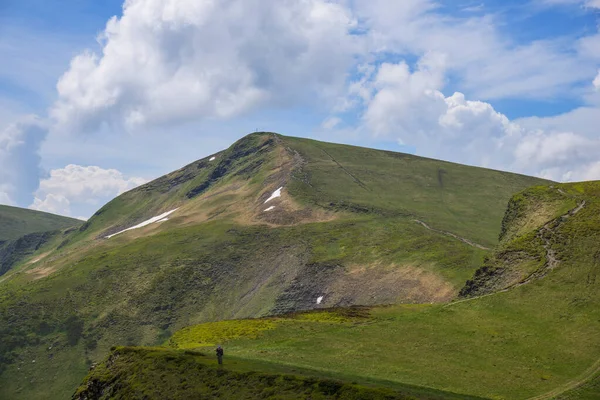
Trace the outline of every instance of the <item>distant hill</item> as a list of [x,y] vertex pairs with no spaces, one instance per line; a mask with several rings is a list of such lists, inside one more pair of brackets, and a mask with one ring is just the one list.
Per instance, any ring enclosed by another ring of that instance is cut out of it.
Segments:
[[53,237],[18,259],[0,279],[0,398],[64,398],[72,393],[92,362],[101,360],[111,346],[157,345],[185,326],[212,321],[280,315],[296,311],[360,305],[446,303],[454,299],[497,244],[510,197],[528,187],[553,184],[537,178],[440,161],[404,154],[289,137],[273,133],[257,133],[246,136],[227,148],[123,194],[106,204],[79,228]]
[[33,233],[52,231],[81,225],[83,222],[79,220],[71,218],[28,209],[13,207],[4,205],[0,205],[0,242],[10,240],[17,239],[25,235]]

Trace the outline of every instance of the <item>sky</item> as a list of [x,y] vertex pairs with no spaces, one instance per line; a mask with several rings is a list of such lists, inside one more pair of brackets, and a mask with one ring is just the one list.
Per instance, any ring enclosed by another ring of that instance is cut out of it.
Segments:
[[85,219],[119,194],[231,145],[235,140],[257,130],[403,152],[477,166],[527,174],[562,182],[600,179],[600,0],[124,0],[0,0],[0,203]]

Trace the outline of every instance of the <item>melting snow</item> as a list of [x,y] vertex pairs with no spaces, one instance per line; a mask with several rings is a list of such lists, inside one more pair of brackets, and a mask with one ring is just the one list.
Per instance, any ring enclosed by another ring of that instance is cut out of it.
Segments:
[[209,161],[213,161],[217,158],[213,156],[213,157],[210,158]]
[[318,303],[316,304],[321,304],[322,300],[323,300],[323,296],[319,296],[321,297],[318,297],[316,302]]
[[265,212],[270,211],[276,208],[274,207],[276,206],[272,206],[264,210]]
[[163,222],[167,220],[168,220],[167,216],[178,210],[178,208],[164,213],[160,215],[149,219],[139,224],[113,234],[106,236],[107,239],[110,239],[112,237],[130,230],[141,228],[150,224],[158,222]]
[[273,193],[265,202],[266,203],[276,198],[281,196],[281,191],[283,188],[284,187],[280,187],[274,192]]

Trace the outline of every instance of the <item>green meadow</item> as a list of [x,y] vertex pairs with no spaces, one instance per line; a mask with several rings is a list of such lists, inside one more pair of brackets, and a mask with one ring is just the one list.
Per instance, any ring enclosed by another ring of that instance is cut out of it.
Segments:
[[[224,344],[228,362],[218,380],[238,389],[252,380],[245,398],[368,398],[470,398],[523,399],[539,396],[575,396],[596,391],[594,363],[600,358],[600,321],[597,284],[600,186],[596,183],[561,185],[531,177],[459,165],[402,154],[261,133],[247,136],[210,160],[200,160],[122,195],[101,208],[89,221],[74,230],[62,232],[38,249],[17,254],[10,270],[0,278],[0,398],[64,398],[73,394],[91,366],[97,364],[85,380],[101,388],[122,387],[121,396],[165,398],[157,381],[185,396],[233,396],[232,392],[216,392],[196,373],[197,386],[184,366],[195,365],[214,378],[213,346]],[[154,216],[176,209],[168,221],[105,238]],[[107,355],[114,346],[124,357],[112,368]],[[271,201],[274,211],[266,212],[265,200],[280,187],[283,195]],[[85,394],[87,382],[76,390]]]

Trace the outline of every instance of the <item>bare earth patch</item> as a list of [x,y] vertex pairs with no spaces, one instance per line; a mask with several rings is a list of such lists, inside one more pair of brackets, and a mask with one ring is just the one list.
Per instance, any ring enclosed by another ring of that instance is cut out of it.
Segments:
[[32,264],[34,264],[40,261],[49,255],[52,252],[46,252],[42,254],[33,259],[28,262],[27,261],[27,265]]
[[56,266],[49,266],[47,267],[39,267],[31,269],[27,271],[26,270],[26,274],[31,275],[32,279],[35,280],[43,278],[48,276],[57,270]]
[[333,282],[328,289],[324,304],[329,305],[338,305],[342,306],[351,304],[370,305],[398,303],[444,303],[449,301],[456,295],[457,289],[451,284],[435,273],[416,267],[407,265],[401,266],[392,265],[388,266],[378,265],[354,266],[349,268],[346,274]]

